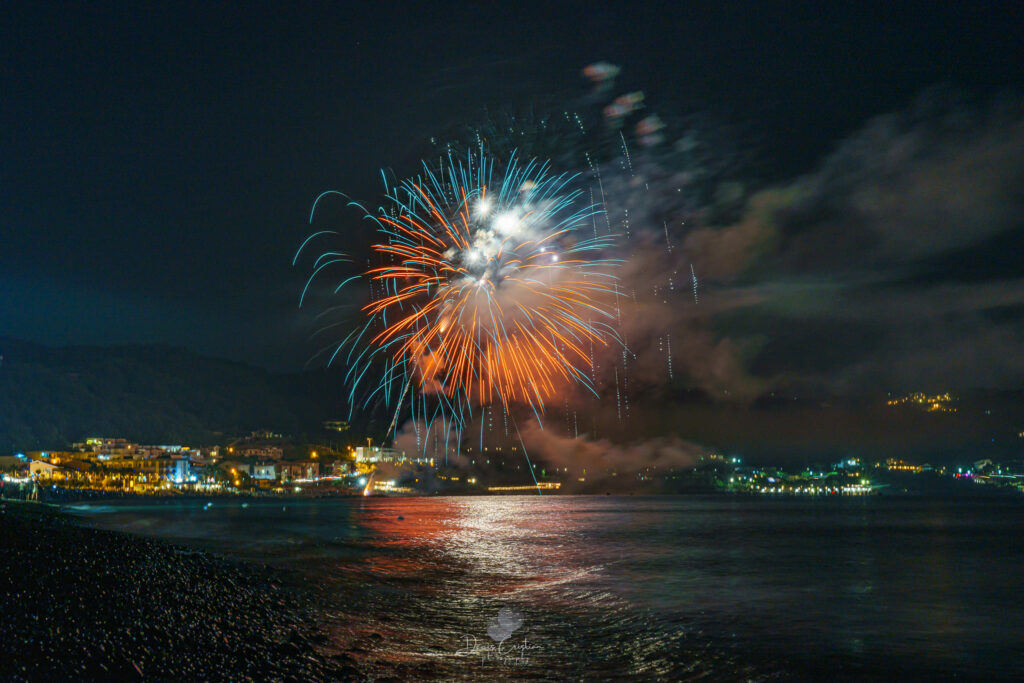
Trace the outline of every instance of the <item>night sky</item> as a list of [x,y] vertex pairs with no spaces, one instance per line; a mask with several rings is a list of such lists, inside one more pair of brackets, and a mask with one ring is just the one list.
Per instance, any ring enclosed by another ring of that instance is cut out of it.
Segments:
[[[1020,37],[1024,34],[1024,14],[1014,2],[969,9],[961,3],[828,7],[820,3],[784,4],[568,3],[318,5],[123,7],[116,11],[93,4],[11,3],[0,13],[0,122],[0,334],[54,345],[163,343],[278,370],[299,370],[314,353],[312,312],[296,308],[306,271],[290,267],[292,255],[307,233],[310,204],[323,190],[336,189],[372,203],[378,198],[380,168],[412,173],[432,136],[475,121],[484,110],[517,109],[535,100],[576,102],[587,89],[579,70],[600,59],[623,66],[623,82],[641,88],[659,111],[697,113],[731,131],[753,161],[739,179],[749,191],[747,208],[713,233],[687,237],[708,288],[708,332],[725,355],[719,374],[693,373],[695,387],[750,396],[776,389],[836,393],[1021,387],[1024,363],[1016,354],[1024,337],[1023,188]],[[337,212],[332,219],[358,243],[369,228],[354,215]],[[770,246],[753,238],[771,224]]]

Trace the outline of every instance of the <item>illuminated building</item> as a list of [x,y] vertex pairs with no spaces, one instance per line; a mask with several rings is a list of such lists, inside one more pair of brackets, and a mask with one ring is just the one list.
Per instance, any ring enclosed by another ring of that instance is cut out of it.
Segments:
[[283,456],[283,452],[282,448],[275,446],[248,446],[235,449],[235,455],[242,457],[257,458],[271,460],[280,460]]
[[253,479],[262,480],[273,480],[277,479],[276,463],[263,463],[254,465],[252,467],[251,475]]
[[396,463],[406,462],[418,464],[426,464],[433,465],[433,459],[425,456],[413,458],[407,457],[405,451],[392,448],[370,447],[359,446],[355,450],[355,459],[357,464]]
[[898,471],[919,473],[923,470],[922,466],[910,464],[898,459],[890,458],[886,460],[886,466],[889,471]]
[[38,476],[44,478],[48,478],[52,477],[59,467],[53,464],[44,461],[34,460],[29,463],[29,474],[32,476]]
[[915,405],[930,412],[956,412],[957,408],[950,405],[955,399],[949,392],[937,395],[927,395],[920,392],[916,392],[911,394],[888,400],[886,404],[890,406],[907,405]]
[[179,484],[194,481],[196,475],[188,458],[180,457],[161,456],[150,458],[123,458],[109,461],[105,463],[105,469],[118,473],[123,477],[132,477],[150,484],[161,482],[169,482]]
[[251,432],[247,439],[248,440],[273,439],[277,439],[282,437],[282,434],[274,432],[270,430],[256,430]]
[[107,438],[94,437],[86,439],[84,442],[72,444],[75,450],[92,452],[112,458],[121,458],[133,455],[137,449],[137,445],[123,438]]
[[282,462],[277,465],[279,469],[279,477],[281,481],[286,481],[302,479],[316,479],[319,475],[319,462],[310,460],[308,461]]
[[491,486],[486,489],[490,492],[503,493],[509,493],[535,491],[539,489],[544,490],[556,490],[560,488],[562,482],[540,482],[534,485],[504,486]]

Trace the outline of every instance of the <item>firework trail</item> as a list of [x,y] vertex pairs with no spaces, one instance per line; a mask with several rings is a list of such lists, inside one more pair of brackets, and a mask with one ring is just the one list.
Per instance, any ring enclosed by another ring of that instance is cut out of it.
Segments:
[[[506,413],[513,404],[529,406],[540,421],[546,403],[568,384],[580,384],[594,392],[588,372],[591,345],[604,345],[616,337],[607,301],[615,292],[614,260],[602,257],[614,237],[590,237],[596,207],[580,203],[581,191],[573,187],[576,176],[548,174],[546,165],[512,159],[503,168],[481,148],[463,159],[448,158],[434,168],[425,163],[421,175],[391,184],[385,178],[385,203],[375,212],[363,212],[376,225],[381,241],[370,248],[379,264],[341,283],[335,292],[355,278],[370,282],[371,300],[362,308],[363,322],[336,346],[330,360],[344,359],[351,407],[381,398],[396,409],[386,437],[395,432],[406,394],[413,390],[413,414],[429,425],[439,416],[459,434],[480,407],[499,404]],[[327,251],[318,257],[299,303],[318,273],[331,264],[348,261],[341,252]],[[329,231],[311,234],[296,255],[296,262],[309,241]]]
[[632,161],[630,157],[628,148],[625,137],[620,129],[619,134],[622,146],[623,154],[627,167],[631,176],[633,175]]
[[[588,439],[627,435],[630,423],[641,417],[646,384],[687,372],[688,361],[672,357],[681,344],[688,278],[700,303],[694,262],[686,279],[686,218],[710,206],[728,165],[717,163],[701,120],[690,116],[661,119],[649,109],[641,92],[615,92],[618,67],[598,62],[583,72],[596,85],[592,95],[567,107],[564,98],[513,113],[486,113],[482,121],[430,139],[433,149],[418,176],[401,180],[386,175],[384,205],[364,212],[380,233],[372,249],[317,250],[310,279],[319,282],[335,268],[353,269],[351,284],[359,287],[359,300],[323,311],[321,317],[349,305],[359,318],[329,326],[348,324],[353,332],[322,351],[332,364],[344,367],[350,411],[385,413],[376,425],[387,428],[386,439],[399,432],[425,449],[443,440],[445,455],[458,451],[467,429],[472,440],[519,436],[519,425],[532,411],[539,420],[565,419],[565,434]],[[644,266],[624,268],[621,289],[608,256],[616,256]],[[587,414],[609,409],[613,398],[616,412],[602,421]],[[329,232],[311,234],[310,245],[321,247]],[[518,161],[517,149],[527,158],[550,160],[546,165]],[[593,394],[590,401],[569,391],[576,386]],[[583,171],[575,176],[557,174],[550,169]]]

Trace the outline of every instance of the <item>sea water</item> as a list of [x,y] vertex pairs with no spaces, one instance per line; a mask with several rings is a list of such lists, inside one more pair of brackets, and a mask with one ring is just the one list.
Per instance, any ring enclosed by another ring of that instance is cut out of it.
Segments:
[[742,680],[979,679],[1024,679],[1024,598],[1019,590],[1024,562],[1024,505],[1023,501],[867,497],[775,500],[728,496],[588,497],[534,495],[509,497],[164,500],[73,506],[86,523],[156,536],[282,567],[319,601],[328,650],[350,654],[368,677],[459,680]]

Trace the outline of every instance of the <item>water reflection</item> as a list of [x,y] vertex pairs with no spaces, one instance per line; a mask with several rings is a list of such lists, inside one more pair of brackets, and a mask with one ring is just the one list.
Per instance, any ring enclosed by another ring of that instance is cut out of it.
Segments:
[[[355,499],[237,507],[144,506],[122,514],[120,522],[138,531],[187,538],[245,556],[280,563],[321,595],[334,649],[353,656],[368,675],[409,680],[428,678],[541,680],[639,678],[787,679],[883,678],[898,669],[920,677],[1024,678],[1016,650],[1024,633],[1024,600],[1015,588],[1024,549],[1014,541],[1024,530],[1019,503],[908,500],[768,501],[709,498],[523,497]],[[512,610],[521,621],[504,643],[530,643],[529,662],[484,661],[462,653],[468,636],[492,646],[488,628],[502,609]],[[99,516],[116,526],[117,512]]]

